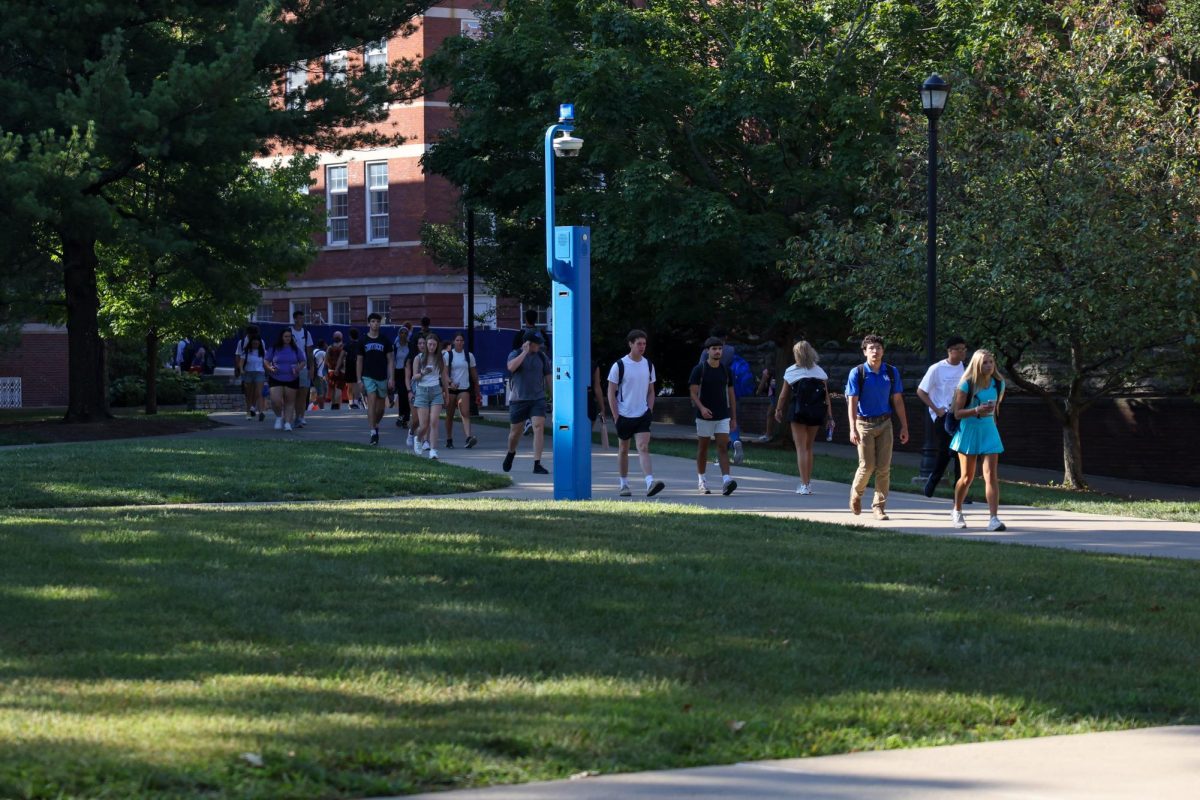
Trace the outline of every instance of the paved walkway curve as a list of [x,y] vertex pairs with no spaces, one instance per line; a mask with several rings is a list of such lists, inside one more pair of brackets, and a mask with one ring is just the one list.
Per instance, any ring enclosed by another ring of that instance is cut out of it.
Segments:
[[[654,476],[667,482],[667,490],[649,502],[681,503],[716,509],[889,529],[896,532],[1058,548],[1115,555],[1156,556],[1200,560],[1200,524],[1080,513],[1002,504],[1000,513],[1008,528],[1005,532],[987,533],[987,507],[979,502],[964,508],[969,527],[964,531],[951,528],[949,500],[893,490],[887,506],[890,521],[875,521],[870,513],[871,489],[863,498],[864,513],[855,517],[848,510],[848,485],[815,480],[811,496],[795,495],[796,477],[752,469],[753,451],[748,447],[748,464],[732,470],[740,488],[731,496],[697,494],[694,460],[654,454]],[[367,442],[368,432],[363,412],[309,411],[309,427],[291,434],[271,430],[270,420],[262,424],[233,413],[213,415],[230,426],[188,435],[206,438],[259,436],[269,438],[288,436],[298,439]],[[505,449],[505,428],[478,424],[473,427],[480,444],[471,450],[462,447],[462,428],[456,424],[458,448],[439,447],[440,461],[499,473]],[[552,500],[552,477],[532,474],[532,437],[522,437],[512,472],[513,486],[472,496]],[[617,461],[614,435],[612,449],[593,449],[593,500],[646,501],[636,458],[631,458],[630,481],[635,496],[627,500],[617,496]],[[381,446],[406,450],[404,431],[394,426],[394,417],[387,417],[381,427]],[[719,470],[709,466],[709,485],[720,486]],[[554,458],[548,445],[542,461],[552,471]]]
[[[1200,726],[1182,726],[898,750],[616,775],[415,795],[420,798],[462,800],[688,800],[925,800],[969,796],[972,800],[1117,799],[1192,800],[1200,796]],[[1002,533],[986,533],[986,507],[968,507],[968,531],[956,531],[949,526],[949,501],[907,493],[893,493],[888,505],[891,521],[875,521],[868,513],[854,518],[847,509],[848,486],[817,480],[812,497],[794,495],[795,478],[745,467],[733,469],[740,488],[730,497],[697,494],[693,460],[654,455],[655,476],[666,481],[667,490],[650,502],[681,503],[734,511],[885,528],[903,533],[966,538],[1112,554],[1200,559],[1200,525],[1195,524],[1095,515],[1001,505],[1001,515],[1010,529]],[[217,415],[231,426],[191,435],[203,437],[289,436],[317,440],[366,441],[368,432],[362,412],[310,412],[309,428],[285,435],[236,414]],[[500,471],[506,430],[494,426],[476,425],[477,448],[438,449],[443,462]],[[545,500],[552,498],[551,477],[531,474],[530,437],[522,437],[509,489],[484,492],[476,496]],[[593,451],[593,499],[616,499],[616,452],[597,448]],[[405,449],[404,434],[389,417],[381,429],[381,446]],[[641,483],[635,460],[630,484]],[[543,463],[552,470],[552,453],[547,449]],[[710,468],[710,483],[719,484],[719,474]]]

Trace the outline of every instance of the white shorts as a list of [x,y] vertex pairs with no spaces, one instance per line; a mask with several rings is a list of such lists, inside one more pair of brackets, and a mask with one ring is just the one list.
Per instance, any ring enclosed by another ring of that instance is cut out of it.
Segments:
[[696,419],[696,423],[697,437],[703,439],[709,439],[715,434],[729,434],[730,430],[730,418],[716,420]]

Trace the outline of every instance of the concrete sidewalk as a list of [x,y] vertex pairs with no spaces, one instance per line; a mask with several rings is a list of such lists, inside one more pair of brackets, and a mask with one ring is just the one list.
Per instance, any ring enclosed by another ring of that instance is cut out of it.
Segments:
[[416,795],[409,798],[468,800],[689,800],[697,798],[728,800],[924,800],[969,797],[975,800],[1045,799],[1070,800],[1193,800],[1200,795],[1200,727],[1172,727],[912,749],[866,752],[834,756],[742,763],[733,765],[637,773]]
[[[848,511],[848,485],[815,480],[811,497],[794,494],[796,478],[742,466],[732,469],[740,488],[731,496],[697,494],[694,462],[690,459],[654,455],[654,475],[667,483],[667,490],[649,502],[676,503],[741,512],[889,529],[897,532],[1061,548],[1098,553],[1200,559],[1200,524],[1065,512],[1001,504],[1000,513],[1009,530],[989,534],[985,504],[978,502],[965,508],[969,528],[959,531],[950,526],[950,502],[942,498],[928,499],[917,493],[893,492],[887,505],[891,521],[875,521],[869,512],[871,489],[864,497],[864,513],[856,517]],[[365,413],[327,410],[309,413],[309,427],[290,434],[272,431],[270,418],[262,424],[233,413],[213,415],[230,426],[193,434],[202,437],[276,437],[367,442]],[[469,451],[462,447],[462,428],[456,424],[458,449],[438,448],[442,462],[499,472],[505,449],[506,430],[492,425],[474,425],[480,444]],[[552,476],[532,475],[532,437],[522,437],[512,473],[513,487],[476,495],[522,499],[552,500]],[[630,482],[636,494],[628,500],[617,497],[618,472],[614,435],[612,449],[593,449],[593,500],[646,501],[636,458],[631,459]],[[404,431],[394,426],[394,417],[388,417],[381,427],[381,446],[405,450]],[[553,470],[552,450],[547,441],[543,464]],[[709,467],[710,486],[720,486],[719,471]]]

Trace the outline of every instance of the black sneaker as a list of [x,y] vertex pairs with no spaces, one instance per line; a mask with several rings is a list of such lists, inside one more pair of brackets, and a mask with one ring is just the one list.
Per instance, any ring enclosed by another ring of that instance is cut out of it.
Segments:
[[738,485],[736,481],[731,479],[730,481],[724,483],[722,490],[722,494],[725,496],[731,495],[736,489]]
[[508,472],[511,470],[515,456],[515,452],[510,452],[506,454],[503,463],[503,471]]
[[257,417],[259,422],[263,422],[265,418],[265,414],[263,412],[259,412]]
[[372,431],[369,444],[373,446],[378,445],[379,440],[379,436],[378,431]]
[[653,497],[662,491],[665,487],[665,483],[661,480],[657,480],[647,489],[647,497]]
[[932,498],[935,492],[936,485],[930,477],[923,486],[923,495],[928,498]]
[[542,475],[549,474],[549,471],[539,462],[535,462],[532,470],[534,474],[540,474]]
[[395,423],[396,427],[403,427],[403,423],[404,424],[402,419],[398,417]]
[[446,442],[446,448],[450,449],[454,449],[454,444],[452,439],[447,439]]
[[466,442],[466,448],[468,449],[472,448],[476,445],[478,440],[475,436],[472,435],[467,437]]

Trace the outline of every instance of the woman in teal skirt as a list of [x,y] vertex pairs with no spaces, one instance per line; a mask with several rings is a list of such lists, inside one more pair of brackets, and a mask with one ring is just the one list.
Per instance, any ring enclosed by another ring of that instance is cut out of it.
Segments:
[[1004,531],[1005,526],[998,516],[999,491],[998,480],[998,455],[1004,450],[996,423],[999,406],[1004,396],[1004,383],[996,368],[994,354],[985,350],[976,350],[955,393],[952,413],[959,421],[959,427],[949,446],[960,455],[961,476],[955,487],[954,506],[952,513],[952,523],[955,528],[966,528],[962,505],[975,476],[977,461],[982,461],[986,496],[990,517],[987,531]]

